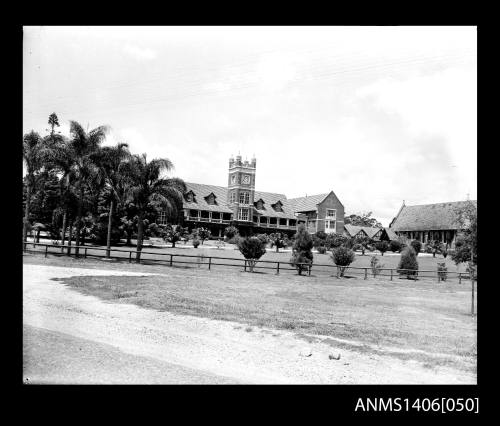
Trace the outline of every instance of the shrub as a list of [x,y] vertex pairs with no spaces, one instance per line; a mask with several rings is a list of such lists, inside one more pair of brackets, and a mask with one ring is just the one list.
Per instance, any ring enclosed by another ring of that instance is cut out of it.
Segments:
[[371,268],[373,276],[374,277],[375,277],[379,274],[381,270],[384,266],[384,264],[381,264],[378,259],[377,256],[372,256],[370,263]]
[[313,244],[312,237],[307,231],[304,225],[302,223],[298,228],[297,232],[295,236],[293,245],[292,256],[290,260],[290,264],[295,267],[300,275],[303,273],[301,272],[307,270],[312,266],[313,256],[312,252]]
[[414,250],[417,257],[420,252],[422,247],[422,243],[420,241],[416,240],[412,240],[410,243],[410,245]]
[[239,235],[236,235],[226,241],[228,242],[226,243],[231,244],[237,244],[240,237]]
[[327,234],[327,236],[325,242],[326,247],[330,250],[334,248],[341,247],[339,246],[346,244],[347,240],[349,239],[345,236],[340,234],[332,233],[331,234]]
[[438,276],[440,281],[445,281],[447,277],[447,268],[445,262],[439,262],[441,263],[437,263],[438,269]]
[[317,249],[318,253],[321,254],[325,254],[327,250],[325,246],[318,246]]
[[187,233],[188,235],[187,229],[186,229],[179,225],[167,225],[165,228],[165,233],[164,231],[163,239],[168,242],[172,243],[172,247],[175,248],[175,246],[176,242],[180,241]]
[[255,236],[260,239],[263,243],[267,244],[269,241],[269,236],[266,234],[259,234]]
[[237,235],[238,235],[238,230],[236,227],[232,226],[227,226],[224,231],[224,235],[227,241],[231,240],[232,239]]
[[411,276],[416,276],[418,269],[418,262],[416,258],[416,253],[412,246],[408,246],[402,251],[401,256],[397,271],[401,275],[406,275],[409,280]]
[[331,257],[334,263],[339,268],[340,276],[343,278],[346,267],[350,265],[355,259],[355,254],[353,250],[343,246],[341,246],[334,249]]
[[194,237],[192,243],[194,248],[198,248],[199,244],[200,246],[200,240],[199,242],[198,238]]
[[385,252],[389,249],[389,244],[386,242],[388,241],[379,241],[375,243],[375,247],[381,254],[383,256]]
[[400,252],[402,249],[402,244],[400,241],[396,240],[391,240],[389,244],[389,250],[390,250],[395,253],[398,252]]
[[193,235],[195,235],[200,241],[201,239],[201,244],[203,244],[205,240],[209,239],[211,237],[211,233],[208,229],[201,227],[194,230],[193,231]]
[[326,246],[326,244],[327,234],[323,231],[318,231],[312,236],[313,242],[313,247],[317,249],[318,247],[322,247]]
[[257,237],[247,237],[245,238],[239,238],[237,245],[239,250],[245,258],[250,268],[250,272],[253,272],[254,267],[260,257],[266,253],[266,248],[265,250],[266,243]]
[[276,246],[276,252],[279,252],[279,248],[283,248],[285,245],[285,235],[281,233],[277,232],[278,233],[273,233],[269,235],[269,240],[271,244],[271,248]]

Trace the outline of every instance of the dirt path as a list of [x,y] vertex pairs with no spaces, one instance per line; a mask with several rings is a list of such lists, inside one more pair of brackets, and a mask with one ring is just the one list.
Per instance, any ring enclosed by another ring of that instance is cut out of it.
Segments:
[[[81,275],[115,275],[142,276],[151,274],[125,271],[72,268],[25,264],[23,271],[23,321],[25,325],[100,344],[108,345],[130,356],[143,357],[192,370],[194,381],[197,373],[206,375],[200,382],[206,383],[213,376],[213,383],[235,382],[252,383],[331,383],[378,384],[401,383],[476,383],[476,376],[444,367],[430,370],[417,361],[404,361],[388,356],[362,354],[324,343],[307,343],[292,333],[254,327],[250,329],[241,324],[173,314],[144,309],[134,305],[109,303],[100,300],[95,297],[83,295],[52,279]],[[329,359],[330,354],[342,356],[338,361]],[[301,356],[306,349],[311,351],[311,356]],[[57,350],[65,351],[67,346],[60,344]],[[177,382],[165,376],[164,383]],[[36,366],[29,365],[30,372],[36,371]],[[86,382],[85,378],[80,378],[78,383]]]

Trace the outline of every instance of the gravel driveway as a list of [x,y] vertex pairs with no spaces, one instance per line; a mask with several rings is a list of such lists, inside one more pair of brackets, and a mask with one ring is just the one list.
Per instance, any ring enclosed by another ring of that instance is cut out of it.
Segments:
[[[250,329],[242,324],[174,314],[145,309],[134,305],[105,302],[95,297],[81,294],[52,279],[81,275],[113,275],[142,276],[151,274],[125,271],[73,268],[25,264],[23,268],[24,378],[34,383],[305,383],[325,384],[462,383],[476,384],[476,377],[445,367],[434,369],[425,368],[417,361],[405,361],[388,356],[365,354],[333,347],[324,343],[308,343],[289,332],[254,327]],[[329,354],[341,355],[340,359],[330,359]]]

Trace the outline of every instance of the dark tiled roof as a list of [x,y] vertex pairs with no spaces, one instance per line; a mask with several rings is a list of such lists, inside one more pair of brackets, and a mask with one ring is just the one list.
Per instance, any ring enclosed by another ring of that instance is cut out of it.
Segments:
[[[410,206],[403,206],[399,214],[395,219],[390,228],[394,231],[415,231],[438,230],[447,230],[458,229],[456,209],[466,206],[469,201],[461,201],[459,202],[452,202]],[[477,201],[472,201],[477,208]]]
[[[218,186],[194,183],[186,183],[187,191],[192,190],[195,194],[196,203],[188,203],[185,199],[183,203],[183,208],[194,209],[232,213],[228,206],[227,199],[227,188]],[[255,201],[262,199],[264,203],[265,210],[257,210],[258,213],[264,216],[283,218],[295,219],[294,212],[284,194],[255,191],[254,196]],[[216,197],[217,205],[209,205],[204,198],[213,192]],[[276,203],[281,200],[283,212],[277,212],[270,206]]]
[[288,199],[288,201],[293,211],[298,212],[311,211],[316,210],[318,204],[322,202],[330,193],[325,193],[327,194],[322,194],[314,195],[303,197]]

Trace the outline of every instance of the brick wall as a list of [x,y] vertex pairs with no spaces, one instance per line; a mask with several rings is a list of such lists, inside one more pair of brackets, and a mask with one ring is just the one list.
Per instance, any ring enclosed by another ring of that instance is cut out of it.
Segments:
[[336,196],[332,191],[322,203],[318,205],[318,231],[324,231],[324,220],[326,217],[326,213],[327,209],[336,209],[336,232],[339,234],[343,234],[344,230],[344,207]]

